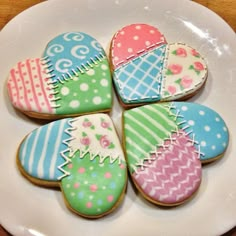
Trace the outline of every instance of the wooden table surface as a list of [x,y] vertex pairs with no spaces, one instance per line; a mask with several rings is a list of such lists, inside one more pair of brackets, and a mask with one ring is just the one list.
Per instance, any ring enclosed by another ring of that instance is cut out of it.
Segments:
[[[224,19],[233,29],[236,33],[236,0],[192,0],[207,7],[216,13]],[[0,0],[0,29],[2,29],[7,22],[8,22],[15,16],[24,10],[34,5],[44,1],[45,0]],[[226,233],[224,236],[236,236],[236,228],[235,228]],[[9,235],[0,225],[0,236],[9,236]]]

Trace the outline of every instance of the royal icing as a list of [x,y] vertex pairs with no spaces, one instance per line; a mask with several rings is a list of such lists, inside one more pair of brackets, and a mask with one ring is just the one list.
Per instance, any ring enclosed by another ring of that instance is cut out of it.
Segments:
[[45,68],[42,64],[40,58],[33,59],[28,59],[24,61],[18,63],[15,67],[11,69],[7,85],[8,85],[8,89],[9,95],[13,105],[19,109],[27,111],[36,111],[44,113],[55,113],[55,102],[53,98],[53,93],[52,86],[46,83],[47,79],[47,74]]
[[112,42],[112,63],[115,69],[116,68],[145,53],[151,50],[157,46],[160,46],[166,43],[165,37],[161,34],[159,30],[152,26],[145,24],[132,24],[125,27],[118,31],[114,36]]
[[55,121],[41,127],[35,130],[26,137],[19,147],[18,158],[21,168],[25,174],[42,181],[60,183],[61,189],[66,200],[72,210],[84,216],[93,217],[103,215],[112,210],[123,194],[126,186],[127,179],[125,158],[117,135],[111,120],[107,114],[95,114],[72,118],[68,118]]
[[153,161],[145,163],[145,166],[141,166],[133,176],[134,181],[141,187],[143,192],[154,201],[159,203],[162,205],[173,205],[182,203],[193,195],[199,187],[201,182],[201,175],[202,171],[201,167],[201,163],[198,158],[198,156],[194,147],[184,132],[180,130],[178,136],[176,133],[171,136],[170,140],[164,142],[163,147],[157,148],[156,152],[151,154]]
[[[159,101],[166,101],[183,98],[192,95],[204,85],[207,75],[207,69],[205,61],[196,50],[182,43],[178,43],[168,44],[159,31],[153,27],[145,24],[133,24],[118,31],[112,39],[111,54],[113,69],[113,79],[118,94],[124,105],[134,105],[140,103]],[[152,47],[147,47],[147,42],[151,42]]]
[[133,179],[140,190],[148,199],[159,204],[174,205],[179,204],[189,198],[198,188],[201,181],[201,162],[209,162],[224,154],[227,147],[229,138],[228,130],[225,123],[219,114],[207,107],[199,104],[183,102],[166,102],[164,103],[147,105],[131,109],[124,112],[124,138],[126,155],[129,169]]
[[29,59],[18,63],[10,72],[8,83],[8,92],[13,105],[17,108],[31,115],[40,113],[42,117],[50,115],[57,115],[62,116],[74,115],[98,111],[106,111],[110,109],[112,104],[112,91],[111,76],[108,61],[104,51],[99,43],[92,37],[84,33],[71,32],[62,34],[51,40],[47,46],[44,53],[44,58]]
[[165,67],[163,71],[163,79],[161,91],[161,96],[162,100],[167,100],[175,98],[176,99],[181,98],[184,94],[188,94],[192,92],[190,91],[195,91],[201,87],[204,82],[206,78],[207,73],[207,69],[204,60],[196,50],[184,44],[180,43],[173,44],[169,44],[167,49],[166,62]]

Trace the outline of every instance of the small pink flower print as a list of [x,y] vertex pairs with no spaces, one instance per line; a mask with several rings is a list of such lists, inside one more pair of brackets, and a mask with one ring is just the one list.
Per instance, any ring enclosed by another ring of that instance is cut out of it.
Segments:
[[200,54],[194,49],[193,50],[192,48],[191,53],[194,57],[200,57]]
[[90,145],[90,141],[91,142],[89,138],[90,137],[84,137],[80,139],[81,144],[82,144],[86,146]]
[[82,124],[82,126],[85,128],[93,126],[91,125],[93,124],[89,121],[84,121]]
[[106,135],[102,135],[100,138],[100,145],[104,148],[108,148],[109,147],[111,143],[108,139]]
[[170,65],[169,65],[168,69],[167,74],[180,74],[182,71],[183,67],[181,65],[177,64],[172,64]]
[[200,71],[204,70],[204,67],[202,63],[200,62],[194,62],[194,68],[196,71]]
[[176,87],[171,85],[169,86],[168,87],[168,92],[172,95],[176,93]]
[[188,76],[184,76],[184,78],[183,76],[180,82],[181,86],[184,88],[190,88],[193,82],[193,79]]
[[176,55],[182,57],[186,57],[187,55],[187,51],[183,48],[178,48],[176,51]]
[[102,121],[101,124],[102,127],[105,128],[109,128],[110,127],[110,123],[105,121]]

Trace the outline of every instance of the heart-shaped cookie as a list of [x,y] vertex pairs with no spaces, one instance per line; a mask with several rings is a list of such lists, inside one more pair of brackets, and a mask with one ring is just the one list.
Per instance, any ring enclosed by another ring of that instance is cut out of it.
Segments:
[[113,78],[117,93],[124,107],[131,106],[136,106],[142,104],[160,101],[183,100],[195,95],[198,91],[205,83],[207,76],[207,67],[205,61],[197,51],[191,47],[183,43],[178,43],[168,44],[163,34],[155,27],[145,24],[133,24],[124,27],[114,35],[111,44],[110,55],[113,72]]
[[164,102],[157,104],[151,104],[135,108],[125,111],[123,115],[124,135],[124,141],[128,167],[133,181],[145,198],[157,204],[171,206],[181,204],[190,198],[196,192],[200,185],[201,181],[201,177],[202,163],[214,161],[222,156],[227,148],[229,137],[228,130],[224,121],[219,114],[207,107],[199,104],[183,102]]
[[118,206],[122,199],[126,188],[127,178],[126,164],[123,152],[116,132],[111,120],[107,114],[92,114],[82,116],[75,118],[67,118],[55,121],[36,129],[24,138],[18,150],[17,161],[18,166],[22,174],[29,180],[38,185],[60,187],[68,207],[74,212],[82,216],[90,218],[95,218],[103,216],[111,212]]
[[10,74],[7,82],[9,95],[13,106],[28,115],[36,118],[47,119],[53,119],[103,111],[105,112],[110,110],[112,105],[112,88],[111,75],[107,58],[105,52],[100,44],[94,38],[87,34],[80,32],[69,32],[60,35],[51,40],[46,47],[45,51],[42,58],[28,59],[20,62],[10,70]]

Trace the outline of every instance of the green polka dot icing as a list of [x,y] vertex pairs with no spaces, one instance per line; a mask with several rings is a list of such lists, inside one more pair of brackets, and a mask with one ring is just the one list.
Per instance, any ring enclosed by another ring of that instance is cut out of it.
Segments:
[[[86,115],[73,118],[68,118],[55,121],[41,127],[30,133],[23,141],[18,150],[17,160],[19,168],[24,175],[29,177],[31,181],[37,184],[49,186],[51,185],[60,187],[66,200],[67,204],[71,210],[83,216],[94,218],[106,215],[116,208],[123,197],[126,186],[127,179],[126,162],[120,142],[111,119],[108,115],[101,113]],[[63,92],[67,93],[66,88]]]
[[81,214],[86,216],[97,215],[101,215],[111,210],[114,206],[119,200],[124,191],[124,187],[126,182],[126,166],[124,162],[118,163],[116,160],[114,163],[110,163],[109,159],[105,159],[103,163],[99,163],[99,158],[94,158],[92,162],[88,153],[82,158],[80,158],[80,154],[75,154],[72,159],[72,161],[65,169],[71,174],[63,179],[61,183],[64,195],[72,209]]
[[95,111],[106,110],[110,109],[112,103],[111,88],[110,75],[109,66],[107,60],[103,59],[101,62],[95,65],[87,71],[83,73],[79,73],[78,76],[74,76],[69,80],[63,83],[58,83],[56,90],[57,95],[59,99],[56,102],[57,106],[56,113],[61,115],[66,114],[70,114],[87,113],[91,111]]

